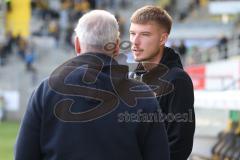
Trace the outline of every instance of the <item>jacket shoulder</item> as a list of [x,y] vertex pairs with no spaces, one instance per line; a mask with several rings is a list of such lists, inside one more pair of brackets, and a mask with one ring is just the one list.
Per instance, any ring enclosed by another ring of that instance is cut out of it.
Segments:
[[166,79],[167,79],[171,82],[173,81],[182,80],[192,83],[192,81],[190,77],[187,72],[182,69],[178,67],[173,67],[175,68],[170,69],[167,75],[166,74]]

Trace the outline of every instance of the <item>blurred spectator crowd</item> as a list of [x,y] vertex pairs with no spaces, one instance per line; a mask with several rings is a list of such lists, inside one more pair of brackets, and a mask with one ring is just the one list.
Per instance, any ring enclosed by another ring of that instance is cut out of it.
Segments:
[[54,1],[46,0],[31,0],[31,15],[34,20],[41,25],[31,26],[33,29],[31,35],[27,38],[23,37],[20,35],[14,37],[10,30],[5,36],[3,42],[0,42],[0,66],[8,65],[8,59],[11,55],[16,53],[20,58],[22,60],[25,62],[27,71],[36,71],[32,64],[36,59],[36,49],[37,45],[32,42],[30,37],[35,36],[39,37],[43,37],[45,36],[53,38],[55,43],[55,47],[65,49],[73,49],[74,29],[76,24],[78,20],[82,15],[90,10],[95,9],[102,9],[111,10],[112,13],[114,13],[118,21],[121,34],[122,37],[125,33],[125,21],[118,11],[120,9],[124,10],[131,6],[132,1],[128,0],[52,0]]
[[125,34],[124,33],[124,21],[120,14],[116,12],[118,7],[125,9],[129,6],[130,2],[129,0],[117,0],[119,1],[113,0],[68,0],[54,1],[39,0],[32,1],[32,6],[33,16],[36,16],[44,22],[41,28],[37,31],[32,34],[40,36],[43,35],[48,35],[54,38],[56,42],[56,46],[64,46],[72,48],[73,42],[73,31],[76,24],[78,20],[82,15],[90,10],[95,9],[102,9],[113,10],[117,19],[119,23],[121,35]]
[[26,65],[26,70],[29,71],[33,71],[35,70],[33,66],[32,65],[34,61],[35,57],[35,51],[34,44],[29,41],[28,41],[25,39],[20,35],[19,35],[16,37],[13,36],[11,32],[8,32],[6,35],[5,41],[0,46],[0,65],[3,66],[7,64],[9,56],[13,54],[13,53],[17,53],[20,59],[24,61]]

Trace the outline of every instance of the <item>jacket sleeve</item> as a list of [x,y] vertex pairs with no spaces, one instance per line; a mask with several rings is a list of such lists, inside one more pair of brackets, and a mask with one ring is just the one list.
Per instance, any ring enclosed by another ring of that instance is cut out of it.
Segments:
[[152,123],[151,123],[148,131],[145,138],[143,158],[143,160],[160,160],[158,159],[166,160],[170,160],[170,154],[169,149],[167,136],[165,128],[163,122],[154,122]]
[[16,143],[15,148],[15,160],[41,160],[40,141],[41,115],[40,98],[37,90],[31,95],[29,102],[28,103],[27,109],[23,118],[21,124]]
[[[166,124],[166,126],[168,137],[170,149],[170,154],[171,160],[187,160],[187,159],[191,153],[193,145],[193,141],[195,129],[195,119],[194,106],[193,108],[194,103],[194,99],[193,86],[191,80],[181,79],[177,79],[172,82],[174,86],[174,91],[167,96],[167,103],[168,113]],[[173,121],[172,116],[173,115],[174,116],[174,120]],[[171,116],[168,114],[173,114]]]
[[[143,121],[142,125],[146,126],[144,128],[144,132],[143,129],[140,133],[144,135],[141,138],[141,142],[144,138],[144,140],[141,146],[142,150],[143,160],[160,160],[158,159],[165,160],[170,160],[170,154],[166,129],[164,123],[159,117],[159,104],[156,98],[155,97],[152,99],[146,100],[140,103],[144,106],[145,106],[147,117],[143,118],[144,119],[148,121]],[[149,116],[152,115],[154,116]]]

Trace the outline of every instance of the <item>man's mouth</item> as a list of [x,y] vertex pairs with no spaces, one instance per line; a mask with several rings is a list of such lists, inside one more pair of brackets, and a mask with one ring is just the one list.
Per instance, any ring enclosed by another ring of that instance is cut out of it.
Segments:
[[136,53],[144,52],[143,51],[143,49],[139,49],[133,48],[132,51]]

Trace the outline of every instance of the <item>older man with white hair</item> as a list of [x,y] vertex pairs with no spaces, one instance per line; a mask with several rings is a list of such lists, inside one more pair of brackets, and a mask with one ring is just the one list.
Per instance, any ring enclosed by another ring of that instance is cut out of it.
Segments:
[[[40,85],[33,93],[31,97],[24,117],[22,121],[16,144],[15,156],[15,160],[160,160],[169,160],[169,152],[165,128],[163,122],[153,119],[152,115],[157,116],[158,103],[154,96],[153,92],[147,86],[140,82],[127,79],[128,71],[128,66],[119,65],[115,59],[119,52],[118,24],[113,15],[108,12],[100,10],[95,10],[86,14],[80,19],[76,28],[76,33],[75,48],[78,56],[69,60],[54,70],[50,77],[43,81]],[[105,47],[111,44],[111,47]]]

